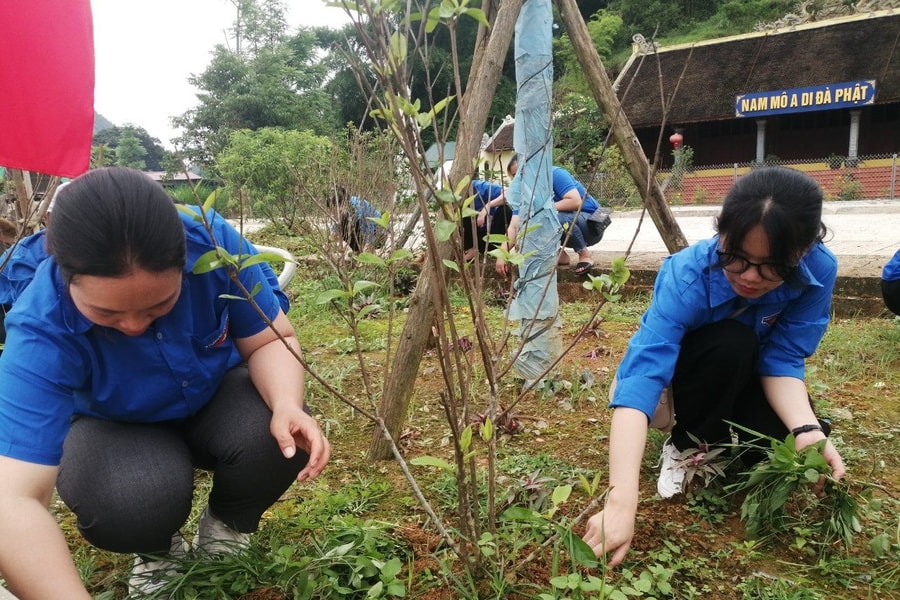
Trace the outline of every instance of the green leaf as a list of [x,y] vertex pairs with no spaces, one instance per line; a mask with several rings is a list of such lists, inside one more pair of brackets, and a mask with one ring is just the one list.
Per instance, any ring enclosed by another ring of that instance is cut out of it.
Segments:
[[[435,191],[434,196],[436,200],[440,203],[444,204],[448,204],[456,202],[456,197],[450,189],[442,188]],[[445,175],[445,182],[446,180],[446,173]]]
[[481,9],[475,8],[469,8],[463,13],[466,15],[471,17],[486,27],[490,29],[490,24],[487,19],[484,13]]
[[572,485],[563,485],[555,487],[553,491],[551,497],[552,504],[555,506],[558,506],[567,501],[571,494],[572,490]]
[[491,440],[493,436],[494,430],[492,420],[488,418],[481,426],[480,434],[482,439],[487,442]]
[[400,572],[402,568],[402,564],[398,557],[393,557],[385,563],[381,570],[382,577],[387,580],[394,579]]
[[381,308],[376,304],[367,304],[360,309],[357,315],[357,319],[363,319],[375,310],[379,310]]
[[436,235],[439,241],[445,242],[449,240],[457,228],[456,223],[448,220],[439,220],[435,226]]
[[217,197],[217,190],[213,190],[206,199],[203,204],[203,213],[206,214],[214,208]]
[[216,248],[205,253],[198,258],[192,269],[193,274],[203,274],[220,268],[224,268],[230,266],[237,268],[239,264],[238,260],[232,255],[221,248]]
[[544,522],[547,520],[534,510],[523,507],[514,507],[507,508],[500,516],[500,520],[539,522]]
[[383,588],[383,583],[380,581],[378,581],[369,589],[366,595],[367,598],[377,598],[381,597]]
[[880,558],[886,555],[891,550],[891,543],[890,536],[884,532],[872,538],[868,544],[871,551],[875,556],[876,558]]
[[462,218],[473,217],[478,217],[479,211],[474,210],[470,205],[465,205],[460,212]]
[[428,13],[428,17],[426,23],[426,33],[432,33],[437,26],[440,22],[440,12],[439,7],[435,7]]
[[193,207],[186,205],[180,204],[176,204],[175,206],[177,210],[183,214],[190,216],[195,222],[202,222],[202,217]]
[[242,301],[246,301],[249,300],[245,297],[237,295],[231,294],[222,294],[218,296],[223,299],[229,300]]
[[319,294],[316,299],[316,304],[325,304],[340,298],[349,298],[350,294],[346,290],[336,289],[330,289]]
[[570,529],[566,529],[562,535],[562,539],[572,558],[578,566],[591,569],[597,568],[599,562],[590,546],[580,537],[573,533]]
[[368,220],[377,225],[383,229],[388,229],[391,214],[385,210],[380,217],[367,217],[367,221]]
[[405,248],[401,248],[393,251],[389,257],[388,262],[394,262],[412,257],[413,253],[409,250]]
[[460,272],[460,270],[459,266],[455,261],[448,259],[443,259],[442,262],[444,265],[450,269],[454,270],[456,272]]
[[334,547],[324,554],[323,558],[330,558],[341,557],[346,555],[355,547],[355,542],[349,542],[342,545]]
[[472,426],[468,425],[461,431],[460,436],[460,447],[464,453],[470,448],[472,442],[473,434]]
[[260,253],[251,255],[243,254],[240,258],[240,268],[243,269],[258,264],[275,262],[280,264],[287,262],[296,263],[296,261],[288,259],[282,255],[272,252],[262,252]]
[[355,256],[358,263],[364,264],[368,264],[381,266],[385,266],[385,261],[381,258],[374,254],[366,252],[362,252]]
[[[468,188],[471,182],[471,177],[467,175],[457,182],[455,190],[455,195],[460,198]],[[469,202],[474,201],[474,194]]]
[[410,459],[409,463],[416,466],[428,466],[440,468],[451,472],[455,471],[454,466],[442,459],[430,456],[421,456]]
[[365,293],[373,289],[380,287],[380,284],[371,281],[363,280],[359,280],[354,282],[352,294],[354,296]]

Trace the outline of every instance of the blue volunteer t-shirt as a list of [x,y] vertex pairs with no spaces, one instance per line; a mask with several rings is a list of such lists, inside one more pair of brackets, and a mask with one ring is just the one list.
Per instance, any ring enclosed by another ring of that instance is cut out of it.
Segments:
[[23,238],[5,251],[0,258],[0,304],[12,305],[18,297],[31,281],[39,264],[48,258],[45,246],[45,229]]
[[587,193],[586,188],[565,169],[554,165],[552,172],[553,202],[559,202],[570,190],[575,189],[583,200],[581,212],[587,216],[592,215],[599,207],[598,203],[591,195]]
[[886,281],[895,281],[900,280],[900,250],[898,250],[890,260],[889,262],[885,264],[882,274],[882,279]]
[[366,200],[352,195],[349,202],[351,207],[355,212],[358,225],[359,223],[361,240],[364,245],[373,243],[378,233],[378,225],[369,219],[372,218],[377,219],[382,216],[382,213]]
[[[592,215],[599,207],[599,203],[587,193],[586,188],[565,169],[554,165],[552,169],[552,199],[554,203],[559,202],[570,190],[575,189],[583,200],[581,212],[587,216]],[[507,193],[507,201],[510,206],[514,215],[518,215],[521,202],[521,175],[518,171],[510,184]]]
[[[71,416],[79,414],[123,422],[156,422],[192,416],[210,401],[226,372],[240,361],[233,340],[259,334],[267,325],[247,300],[229,298],[243,296],[224,268],[197,275],[190,271],[198,258],[215,247],[203,225],[180,213],[186,233],[187,259],[180,296],[171,312],[159,318],[141,336],[126,336],[114,329],[95,325],[80,314],[70,298],[56,262],[51,258],[42,261],[8,314],[6,347],[0,358],[0,455],[40,464],[58,465]],[[259,289],[253,297],[265,315],[274,320],[281,308],[278,294],[261,264],[241,269],[239,278],[247,290]],[[256,252],[222,216],[209,212],[216,243],[234,255]]]
[[[482,180],[476,180],[471,181],[472,190],[474,194],[474,198],[472,206],[473,210],[478,211],[482,210],[488,203],[503,194],[503,187],[497,184]],[[494,205],[489,210],[491,216],[494,215],[499,207]]]
[[719,242],[717,237],[699,242],[665,259],[656,278],[651,304],[642,317],[639,329],[632,338],[617,372],[617,384],[610,406],[636,408],[651,418],[662,391],[671,382],[684,335],[708,324],[732,318],[753,328],[761,342],[757,370],[759,375],[804,378],[805,359],[813,354],[825,333],[830,317],[831,298],[837,272],[837,258],[821,243],[816,243],[800,262],[797,273],[798,285],[783,284],[759,298],[748,299],[738,296],[725,277],[723,270],[713,266],[719,261],[716,252]]

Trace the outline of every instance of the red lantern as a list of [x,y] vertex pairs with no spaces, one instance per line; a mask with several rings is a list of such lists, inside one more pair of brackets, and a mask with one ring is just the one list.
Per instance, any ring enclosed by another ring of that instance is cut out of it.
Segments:
[[673,146],[677,151],[682,144],[684,139],[682,134],[677,131],[669,137],[669,141]]

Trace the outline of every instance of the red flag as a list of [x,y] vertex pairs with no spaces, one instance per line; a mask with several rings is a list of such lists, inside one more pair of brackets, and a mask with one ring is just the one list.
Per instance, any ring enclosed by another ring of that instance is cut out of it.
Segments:
[[94,116],[94,46],[90,0],[0,0],[0,166],[74,178],[89,169]]

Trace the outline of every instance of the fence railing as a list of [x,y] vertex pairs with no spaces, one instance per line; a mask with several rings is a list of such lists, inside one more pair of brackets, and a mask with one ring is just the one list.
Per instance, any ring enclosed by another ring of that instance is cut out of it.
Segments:
[[[893,154],[861,156],[853,159],[835,156],[815,159],[783,161],[768,160],[761,164],[753,162],[698,166],[691,166],[686,169],[672,169],[657,172],[657,177],[670,204],[717,204],[722,202],[727,192],[738,178],[754,168],[765,165],[780,165],[806,172],[822,186],[826,199],[830,201],[855,200],[895,200],[900,198],[900,164],[897,153]],[[615,208],[627,208],[640,206],[640,196],[628,173],[608,172],[600,171],[579,176],[591,194],[605,205]]]

